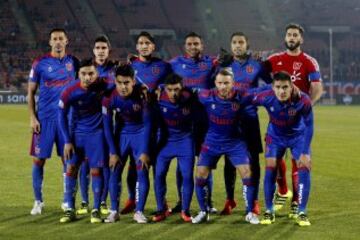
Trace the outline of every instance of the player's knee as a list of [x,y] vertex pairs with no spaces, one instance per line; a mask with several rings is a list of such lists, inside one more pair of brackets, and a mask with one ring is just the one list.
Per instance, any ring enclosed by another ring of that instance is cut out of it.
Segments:
[[33,158],[33,164],[39,167],[43,167],[45,164],[45,159]]
[[[277,164],[276,163],[276,159],[274,158],[267,158],[266,161],[266,167],[275,168]],[[278,160],[281,161],[281,160],[282,159]]]
[[303,168],[305,168],[310,171],[311,169],[311,160],[306,160],[304,161],[298,161],[297,166],[298,169]]
[[251,170],[249,165],[240,165],[236,167],[238,172],[242,178],[250,178],[251,176]]
[[99,177],[101,174],[101,170],[98,168],[91,168],[90,171],[92,177]]
[[206,167],[201,166],[197,168],[197,177],[206,178],[208,177],[209,173],[209,169]]
[[77,168],[76,166],[72,164],[69,164],[67,165],[66,176],[72,177],[76,177],[77,173]]

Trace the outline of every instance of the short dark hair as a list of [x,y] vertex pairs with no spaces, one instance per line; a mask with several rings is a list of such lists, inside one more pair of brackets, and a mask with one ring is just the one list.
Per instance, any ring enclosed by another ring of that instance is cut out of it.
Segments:
[[53,28],[49,33],[49,38],[51,38],[51,34],[55,32],[63,32],[67,38],[67,33],[65,29],[63,28]]
[[295,23],[290,23],[286,26],[285,30],[287,33],[288,29],[295,29],[299,30],[300,34],[303,35],[305,31],[303,27],[299,24]]
[[94,41],[94,45],[98,42],[103,42],[107,44],[110,49],[111,47],[111,46],[109,38],[105,35],[100,35],[96,37]]
[[123,65],[119,65],[116,70],[115,76],[118,77],[116,76],[121,76],[134,78],[134,71],[131,65],[127,64],[121,64]]
[[155,40],[153,36],[148,32],[147,31],[143,31],[141,32],[137,35],[135,40],[136,40],[137,43],[140,37],[145,37],[151,42],[154,44],[155,44]]
[[231,67],[226,67],[219,69],[219,71],[217,73],[218,76],[219,74],[225,76],[232,76],[230,77],[234,78],[234,74]]
[[164,81],[164,84],[167,85],[171,85],[180,83],[182,86],[182,77],[177,74],[173,73],[169,73],[166,77]]
[[189,37],[194,37],[199,38],[202,42],[202,38],[201,35],[198,34],[194,32],[191,32],[187,34],[184,39],[184,43]]
[[234,39],[232,38],[236,36],[244,37],[247,43],[248,43],[248,37],[244,32],[238,31],[239,32],[235,32],[231,35],[230,40]]
[[79,68],[78,68],[79,70],[83,67],[95,66],[95,64],[92,58],[86,58],[82,60],[81,60],[79,64]]
[[288,72],[284,71],[281,71],[274,73],[273,78],[273,82],[278,81],[287,81],[291,82],[291,76]]

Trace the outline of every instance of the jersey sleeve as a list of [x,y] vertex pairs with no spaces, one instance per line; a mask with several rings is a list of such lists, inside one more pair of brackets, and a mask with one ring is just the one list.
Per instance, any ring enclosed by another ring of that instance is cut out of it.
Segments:
[[67,118],[70,107],[71,99],[71,92],[66,89],[61,94],[58,106],[59,107],[58,112],[58,125],[66,143],[71,143],[71,140],[69,130],[68,118]]
[[111,106],[111,98],[109,97],[104,97],[102,101],[102,112],[104,128],[104,134],[109,147],[110,153],[111,154],[116,154],[116,148],[114,139],[113,120],[113,112]]
[[40,81],[40,77],[39,64],[39,60],[37,59],[33,62],[29,75],[29,82],[38,83],[39,85]]
[[308,72],[309,70],[308,78],[310,82],[320,82],[321,80],[320,68],[318,63],[316,59],[309,56],[308,55],[308,60],[309,60],[307,64],[308,66]]

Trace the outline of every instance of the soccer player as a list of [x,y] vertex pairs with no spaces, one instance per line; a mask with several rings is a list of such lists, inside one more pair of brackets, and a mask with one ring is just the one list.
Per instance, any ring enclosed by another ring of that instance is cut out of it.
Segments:
[[[245,90],[258,87],[259,83],[261,79],[270,84],[271,79],[265,76],[261,63],[251,57],[249,50],[250,46],[248,38],[243,32],[234,32],[230,38],[231,44],[232,60],[227,64],[232,70],[234,74],[235,85],[235,89]],[[256,198],[255,196],[254,212],[259,215],[260,213],[260,208],[258,202],[258,195],[260,176],[260,172],[259,155],[262,151],[262,144],[257,109],[254,105],[250,105],[245,108],[241,123],[243,127],[242,127],[250,155],[250,162],[255,190]],[[234,197],[234,192],[236,176],[236,169],[231,164],[228,158],[225,158],[224,174],[225,186],[227,197],[224,208],[221,212],[222,215],[229,215],[236,204]]]
[[[107,79],[99,78],[95,64],[92,59],[86,59],[81,61],[79,68],[79,81],[69,86],[62,92],[59,103],[58,122],[65,141],[64,152],[67,167],[66,174],[66,186],[65,197],[68,207],[59,222],[66,223],[75,220],[75,198],[78,173],[78,169],[82,161],[87,157],[89,164],[92,183],[92,188],[94,196],[93,210],[91,212],[91,223],[102,223],[100,212],[101,195],[103,188],[103,181],[102,170],[105,163],[105,142],[101,109],[101,105],[102,97],[114,87]],[[71,107],[73,116],[70,122],[73,133],[70,135],[67,117],[66,117]]]
[[176,157],[181,173],[183,183],[182,194],[181,218],[186,222],[191,222],[190,207],[194,186],[193,171],[195,156],[194,148],[193,131],[194,115],[196,111],[191,91],[183,87],[181,77],[175,74],[169,74],[165,80],[165,89],[160,95],[157,108],[156,121],[159,126],[160,134],[158,148],[159,152],[157,156],[156,165],[155,189],[157,205],[157,212],[153,218],[154,223],[164,220],[167,216],[166,212],[167,208],[165,197],[167,189],[166,184],[166,176],[172,159]]
[[[109,81],[114,82],[115,76],[115,68],[118,63],[113,61],[109,60],[109,56],[111,49],[111,45],[109,39],[104,35],[99,35],[94,41],[93,53],[95,65],[100,78],[105,78]],[[87,157],[82,163],[80,169],[79,178],[82,201],[81,206],[76,213],[81,215],[82,214],[87,214],[89,211],[89,198],[88,194],[89,178],[89,174],[90,170],[89,165]],[[106,203],[107,196],[108,192],[108,188],[109,172],[108,164],[105,164],[103,168],[103,174],[104,180],[103,189],[103,193],[101,197],[101,206],[100,208],[101,214],[106,215],[109,213]],[[108,161],[108,158],[104,159]]]
[[298,180],[299,198],[299,207],[297,212],[295,213],[297,222],[300,226],[309,226],[310,222],[306,213],[306,207],[308,200],[310,189],[310,173],[311,167],[310,148],[313,132],[313,123],[312,102],[308,95],[301,93],[300,97],[294,98],[291,94],[294,88],[291,75],[285,72],[274,73],[273,79],[272,89],[257,94],[253,101],[254,104],[264,106],[269,114],[270,120],[267,130],[266,139],[266,150],[265,154],[266,162],[266,171],[264,181],[264,189],[266,208],[261,224],[272,224],[275,220],[273,201],[277,172],[276,168],[278,163],[282,158],[287,148],[289,148],[298,168],[299,182]]
[[[33,133],[30,153],[33,158],[32,176],[33,182],[33,189],[35,197],[34,205],[31,211],[31,215],[41,214],[44,206],[42,191],[44,168],[46,160],[51,157],[52,147],[55,142],[58,156],[62,156],[64,141],[57,124],[57,105],[59,100],[60,94],[66,85],[75,80],[76,72],[78,64],[78,60],[73,56],[66,54],[66,47],[68,44],[68,38],[64,29],[56,28],[50,31],[49,36],[49,44],[51,48],[50,53],[34,60],[29,76],[28,93],[28,104],[30,115],[30,125]],[[35,96],[39,88],[40,92],[36,108],[35,106]]]
[[[122,65],[117,68],[115,81],[116,87],[108,98],[103,99],[103,114],[105,130],[105,134],[110,150],[110,158],[109,162],[110,172],[110,177],[109,186],[111,202],[111,209],[108,217],[105,221],[111,223],[115,222],[119,220],[119,197],[121,190],[121,176],[127,159],[131,154],[135,160],[135,164],[137,172],[136,193],[136,204],[135,213],[133,219],[138,223],[146,223],[147,219],[143,213],[149,189],[149,182],[148,171],[150,162],[149,153],[149,144],[151,128],[151,116],[148,106],[136,84],[132,67],[128,65]],[[115,111],[115,132],[113,129],[113,112]]]
[[[214,76],[217,65],[216,58],[204,55],[204,45],[202,37],[199,34],[191,32],[185,36],[184,47],[185,53],[184,55],[173,58],[170,62],[173,72],[182,77],[183,86],[194,90],[205,89],[211,89],[214,85]],[[200,147],[204,139],[205,134],[207,130],[207,123],[205,110],[199,105],[196,118],[199,122],[196,125],[194,136],[195,137],[196,153],[197,157],[200,150]],[[172,210],[172,212],[180,212],[182,208],[181,197],[182,179],[179,167],[177,169],[177,187],[179,200],[177,204]],[[209,208],[212,213],[216,213],[218,211],[213,206],[211,197],[213,180],[211,174],[209,180]]]
[[[160,59],[153,56],[153,54],[156,48],[155,39],[150,33],[143,31],[136,38],[136,48],[138,55],[137,57],[134,56],[130,58],[130,63],[135,72],[136,83],[145,86],[151,93],[163,82],[165,78],[171,71],[170,64]],[[128,191],[129,195],[124,207],[121,211],[121,214],[126,214],[132,212],[135,208],[135,195],[136,173],[136,167],[133,160],[131,160],[129,166],[127,178]],[[155,158],[152,153],[150,158]],[[154,175],[155,178],[155,172]]]
[[[304,36],[304,31],[303,27],[297,24],[292,23],[286,26],[285,35],[285,41],[286,51],[274,54],[269,57],[265,63],[265,66],[268,72],[277,73],[275,72],[284,71],[290,73],[292,82],[302,91],[310,96],[312,105],[314,105],[321,97],[323,90],[319,66],[315,59],[302,51],[301,46],[304,41],[303,34]],[[297,187],[298,175],[297,165],[294,157],[292,160],[292,182],[294,195],[292,196],[291,191],[288,191],[286,180],[286,168],[285,161],[281,160],[278,164],[278,192],[275,196],[275,209],[278,210],[285,204],[286,200],[292,198],[291,210],[289,216],[289,217],[296,216],[298,205],[298,191]]]
[[258,224],[259,220],[256,214],[252,212],[254,203],[255,191],[255,187],[252,181],[249,156],[246,144],[242,135],[242,131],[239,127],[239,123],[243,109],[247,102],[247,92],[234,89],[234,76],[230,68],[226,68],[220,70],[216,76],[215,83],[216,88],[211,90],[201,90],[199,94],[199,100],[205,106],[209,121],[209,128],[205,138],[197,164],[195,189],[200,208],[200,212],[192,220],[193,223],[198,223],[210,220],[206,197],[208,191],[207,182],[210,171],[214,168],[221,155],[227,156],[238,172],[241,176],[243,185],[243,195],[245,200],[246,210],[246,215],[245,220],[252,224]]

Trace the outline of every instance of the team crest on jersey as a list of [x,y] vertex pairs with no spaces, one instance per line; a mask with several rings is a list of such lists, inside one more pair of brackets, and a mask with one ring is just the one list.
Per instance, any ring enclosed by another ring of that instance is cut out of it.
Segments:
[[300,62],[294,62],[293,65],[293,69],[296,70],[300,70],[300,69],[302,65],[302,63]]
[[188,108],[183,108],[182,110],[182,114],[185,115],[185,116],[190,114],[190,109]]
[[249,74],[252,74],[254,71],[254,67],[252,65],[248,65],[246,68],[246,72]]
[[216,105],[214,104],[212,104],[211,107],[212,109],[216,109]]
[[153,75],[159,75],[160,73],[160,68],[158,66],[154,66],[153,65],[152,70]]
[[66,70],[68,71],[72,71],[73,69],[73,64],[71,63],[66,63],[65,66],[66,66]]
[[207,66],[206,63],[200,62],[198,65],[199,69],[202,71],[203,71],[207,70]]
[[238,103],[232,103],[232,107],[231,105],[232,110],[236,112],[237,111],[239,110],[240,106]]
[[167,112],[167,108],[165,107],[162,108],[162,109],[165,114]]
[[140,110],[141,108],[142,107],[138,104],[133,104],[133,110],[136,112]]
[[296,115],[296,109],[294,108],[290,108],[288,111],[288,115],[292,117]]

